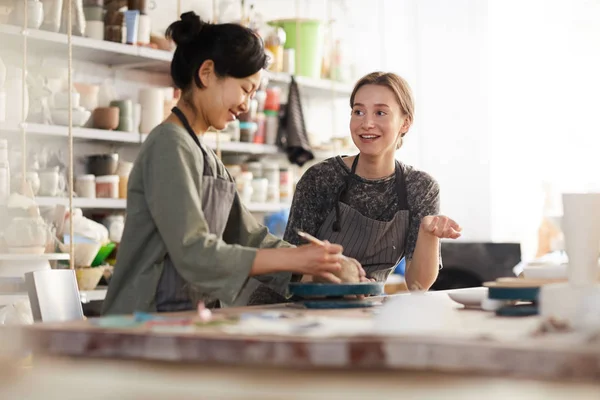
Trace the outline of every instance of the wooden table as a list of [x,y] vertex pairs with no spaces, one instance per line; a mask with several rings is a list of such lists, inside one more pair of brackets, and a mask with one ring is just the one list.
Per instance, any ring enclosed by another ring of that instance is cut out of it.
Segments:
[[[220,327],[203,328],[189,332],[173,332],[155,331],[146,326],[133,328],[100,328],[87,321],[56,324],[38,324],[26,329],[24,336],[39,354],[40,365],[27,377],[54,382],[58,375],[68,374],[71,382],[93,382],[95,375],[100,382],[110,381],[113,387],[127,388],[132,379],[143,379],[147,387],[135,385],[139,393],[154,394],[143,398],[166,398],[158,386],[164,384],[183,395],[204,390],[208,397],[227,394],[227,398],[279,398],[274,393],[286,393],[286,398],[309,398],[311,393],[346,393],[345,398],[361,398],[377,393],[377,397],[412,394],[418,398],[446,398],[443,393],[469,398],[600,398],[600,388],[594,384],[600,377],[600,341],[593,337],[573,334],[530,335],[540,323],[537,317],[517,318],[498,318],[489,313],[475,310],[461,310],[458,305],[451,310],[457,323],[451,330],[420,335],[399,335],[357,334],[325,336],[223,332]],[[303,317],[322,317],[326,320],[344,317],[359,324],[368,324],[372,317],[369,312],[355,310],[306,311]],[[299,311],[291,307],[279,306],[218,310],[217,318],[274,310]],[[445,292],[432,295],[447,299]],[[238,397],[254,393],[260,397]],[[55,360],[69,358],[61,364]],[[492,389],[500,396],[492,397]],[[575,397],[579,394],[594,397]],[[297,397],[289,396],[297,390]]]

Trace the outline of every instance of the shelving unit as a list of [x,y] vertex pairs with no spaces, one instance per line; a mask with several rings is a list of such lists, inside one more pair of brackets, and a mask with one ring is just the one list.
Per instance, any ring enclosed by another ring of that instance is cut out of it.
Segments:
[[[80,296],[82,303],[87,303],[91,301],[95,301],[104,300],[107,290],[106,288],[96,288],[98,289],[87,291],[80,291]],[[28,301],[28,293],[12,293],[10,294],[0,294],[0,307],[15,303],[19,301]]]
[[[173,53],[168,51],[73,36],[71,41],[73,60],[105,65],[115,69],[134,69],[168,74]],[[28,52],[42,56],[59,56],[68,52],[68,38],[66,34],[56,33],[33,29],[24,30],[19,26],[0,24],[0,40],[3,44],[3,49],[21,51],[23,35],[27,35]],[[120,145],[139,145],[147,139],[146,134],[73,127],[72,131],[75,142],[103,142]],[[274,155],[281,154],[280,148],[273,145],[223,141],[218,146],[221,152],[254,155]],[[327,80],[296,77],[298,84],[306,89],[347,95],[351,93],[352,87],[346,84]],[[35,123],[27,123],[24,127],[27,134],[39,138],[68,138],[68,127]],[[92,199],[74,198],[74,206],[83,209],[105,209],[122,210],[126,209],[126,199]],[[289,204],[266,203],[246,205],[251,212],[262,213],[276,212],[289,207]],[[17,123],[0,123],[0,136],[17,137],[21,134],[23,126]],[[39,206],[68,205],[68,198],[37,197]],[[291,80],[290,74],[269,72],[269,77],[274,84],[288,85]],[[216,140],[205,140],[206,145],[213,150],[217,150]]]
[[[116,68],[127,68],[158,72],[168,72],[173,52],[98,40],[82,37],[72,36],[72,42],[73,60],[83,61],[106,65]],[[4,50],[15,50],[20,51],[22,44],[21,37],[24,32],[28,37],[28,51],[34,54],[52,54],[56,55],[67,54],[68,46],[68,39],[66,34],[56,33],[40,30],[30,29],[23,31],[21,27],[4,24],[0,24],[0,38]]]
[[[345,83],[328,80],[310,78],[301,76],[297,76],[295,79],[299,86],[311,90],[330,91],[343,96],[348,96],[352,93],[353,85]],[[274,83],[284,84],[288,84],[291,82],[291,78],[290,74],[269,72],[270,81]]]
[[[73,206],[77,208],[86,209],[107,209],[122,210],[126,209],[126,199],[108,199],[98,198],[94,199],[88,198],[73,198]],[[49,207],[59,205],[68,206],[68,198],[64,197],[36,197],[36,203],[41,207]]]
[[[239,153],[255,155],[272,155],[279,154],[280,152],[279,148],[274,145],[259,144],[242,142],[229,142],[225,141],[220,143],[220,148],[222,152],[231,153]],[[213,150],[217,150],[217,144],[215,140],[204,140],[205,145]],[[141,142],[145,141],[148,135],[143,133],[141,136]]]
[[[84,209],[120,210],[126,210],[126,199],[82,198],[74,198],[73,203],[74,207]],[[286,203],[250,203],[246,205],[249,211],[259,213],[264,213],[277,212],[285,209],[289,209],[290,204]],[[68,198],[64,197],[36,197],[36,203],[41,207],[52,207],[58,205],[68,206]]]
[[18,262],[25,261],[67,261],[70,259],[70,255],[65,253],[56,253],[34,254],[27,254],[9,253],[4,254],[0,254],[0,261],[14,261]]
[[[89,64],[98,64],[104,67],[101,71],[106,71],[108,66],[112,71],[131,70],[155,73],[153,78],[160,74],[169,74],[173,52],[73,36],[70,41],[73,61]],[[36,57],[51,57],[66,58],[69,53],[69,39],[66,34],[56,33],[4,24],[0,24],[0,41],[3,51],[14,51],[19,53],[23,51],[24,35],[27,39],[27,54]],[[117,146],[130,146],[122,150],[128,152],[140,145],[147,139],[147,135],[138,133],[93,129],[82,127],[72,127],[71,132],[74,143],[86,143],[85,148],[102,143]],[[34,123],[6,123],[0,123],[0,136],[18,140],[22,133],[37,140],[69,139],[69,127]],[[238,154],[260,156],[275,156],[284,154],[277,146],[260,144],[224,141],[217,144],[213,137],[209,137],[204,141],[208,147],[226,154]],[[302,77],[295,77],[296,81],[301,88],[315,95],[334,97],[339,96],[348,96],[352,90],[352,86],[340,82]],[[104,210],[125,211],[127,206],[126,199],[92,199],[74,197],[73,207],[89,210]],[[10,255],[0,255],[0,260],[19,265],[30,260],[41,262],[51,260],[69,260],[69,254],[42,255],[39,259],[34,255]],[[250,212],[261,214],[278,212],[290,208],[289,203],[250,203],[245,206]],[[36,203],[42,207],[50,207],[58,205],[68,206],[69,200],[65,197],[36,197]],[[82,302],[105,299],[106,288],[98,288],[97,290],[80,292]],[[292,82],[289,74],[268,72],[270,80],[274,85],[285,86]],[[26,292],[25,293],[0,294],[0,307],[27,298]],[[23,57],[23,68],[28,68],[27,57]],[[72,64],[69,60],[69,68],[72,72]],[[153,80],[147,83],[157,85]],[[146,77],[150,74],[139,74]],[[69,154],[73,155],[70,147]]]
[[[102,64],[118,69],[135,69],[154,72],[169,73],[173,52],[141,47],[81,37],[73,36],[72,41],[73,60]],[[67,35],[39,30],[29,29],[24,32],[28,35],[28,51],[41,55],[58,55],[67,53],[68,45]],[[352,90],[352,85],[334,81],[319,79],[313,79],[299,76],[295,79],[301,87],[311,90],[331,92],[343,96],[349,95]],[[4,24],[0,24],[0,40],[2,44],[3,50],[20,50],[22,46],[22,37],[23,31],[21,27]],[[269,77],[274,83],[285,84],[289,83],[291,79],[290,74],[269,72]]]
[[[78,141],[93,141],[108,142],[120,144],[139,144],[146,140],[148,134],[143,134],[126,132],[84,128],[73,128],[73,137]],[[278,154],[280,151],[278,147],[274,145],[270,145],[240,142],[222,142],[220,145],[222,152],[253,154],[254,155],[261,155]],[[68,128],[65,126],[51,125],[32,123],[26,123],[27,134],[41,138],[64,138],[68,137]],[[19,135],[21,130],[20,124],[0,123],[0,136]],[[217,146],[216,141],[208,140],[204,142],[211,149],[216,150]]]
[[[141,135],[138,133],[134,133],[86,128],[73,128],[73,133],[74,139],[81,141],[103,141],[124,144],[139,144],[141,141]],[[41,138],[45,137],[50,138],[55,137],[68,138],[68,127],[64,126],[33,123],[27,123],[26,128],[27,134]],[[0,126],[0,135],[16,135],[20,134],[21,128],[20,124],[1,123]]]

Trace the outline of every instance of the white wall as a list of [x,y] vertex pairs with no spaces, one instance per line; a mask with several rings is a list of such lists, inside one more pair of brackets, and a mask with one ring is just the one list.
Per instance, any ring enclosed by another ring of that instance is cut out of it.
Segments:
[[[526,250],[531,252],[535,246],[534,237],[541,211],[543,181],[550,182],[556,191],[598,189],[600,159],[596,156],[600,145],[600,122],[598,118],[600,83],[600,52],[600,27],[597,22],[600,18],[600,3],[589,1],[532,0],[492,1],[489,16],[491,37],[490,56],[491,63],[490,120],[493,142],[492,158],[494,239],[501,240],[514,237],[522,240]],[[560,213],[560,200],[557,204]]]
[[487,123],[488,104],[487,93],[487,5],[485,1],[475,0],[458,0],[449,2],[442,0],[387,0],[385,4],[385,23],[386,47],[383,68],[400,74],[408,80],[413,89],[415,98],[415,123],[408,135],[398,157],[432,174],[441,185],[442,203],[442,212],[457,220],[464,228],[463,240],[489,240],[491,233],[491,194],[489,153],[490,139]]
[[[287,17],[324,18],[330,9],[338,20],[335,34],[342,34],[351,44],[355,76],[381,69],[397,72],[406,78],[413,88],[416,100],[416,120],[398,157],[434,175],[442,186],[442,211],[456,219],[464,226],[464,240],[522,241],[526,258],[536,249],[536,231],[542,211],[541,183],[551,182],[555,191],[600,188],[600,158],[596,155],[600,146],[600,119],[596,116],[600,107],[600,2],[581,0],[363,0],[333,1],[260,0],[255,2],[267,19]],[[347,99],[340,99],[334,106],[306,95],[310,110],[307,114],[308,128],[322,135],[343,136],[347,134]],[[210,12],[212,0],[183,1],[204,15]],[[167,10],[165,1],[159,13],[170,20],[176,12]]]

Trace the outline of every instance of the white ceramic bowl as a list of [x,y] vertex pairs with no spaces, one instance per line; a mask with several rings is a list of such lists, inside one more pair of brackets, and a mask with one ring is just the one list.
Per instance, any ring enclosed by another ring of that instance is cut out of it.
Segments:
[[[83,109],[74,109],[72,117],[73,127],[80,127],[86,124],[89,119],[91,115],[90,111]],[[68,109],[56,109],[51,112],[53,122],[57,125],[68,126]]]
[[463,305],[468,308],[477,308],[481,307],[483,300],[487,298],[488,294],[488,287],[475,287],[473,288],[460,289],[448,294],[451,299],[456,302]]

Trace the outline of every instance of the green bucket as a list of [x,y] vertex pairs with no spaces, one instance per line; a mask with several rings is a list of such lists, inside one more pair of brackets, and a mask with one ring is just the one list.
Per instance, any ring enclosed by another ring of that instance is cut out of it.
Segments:
[[285,49],[295,49],[295,75],[303,76],[313,78],[321,78],[322,63],[324,48],[324,22],[317,20],[293,19],[283,20],[270,21],[269,25],[282,28],[286,34]]

